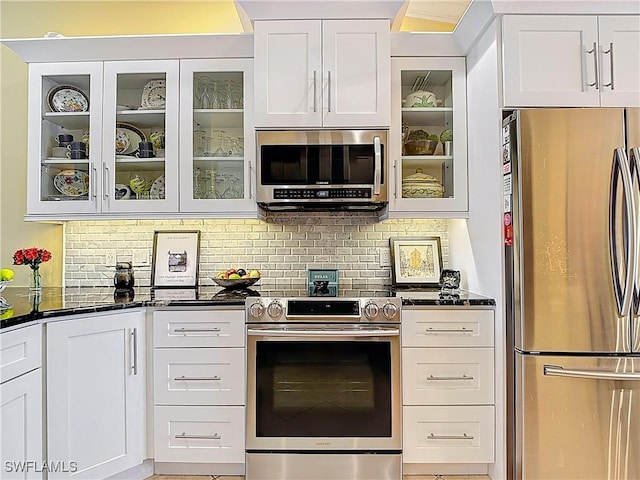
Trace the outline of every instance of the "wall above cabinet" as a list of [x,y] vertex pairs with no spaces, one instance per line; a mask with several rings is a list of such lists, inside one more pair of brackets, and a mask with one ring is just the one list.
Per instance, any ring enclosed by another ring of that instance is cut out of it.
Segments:
[[236,7],[246,30],[251,31],[250,24],[245,26],[245,21],[252,22],[256,20],[291,20],[314,19],[386,19],[393,20],[398,16],[403,17],[406,9],[406,0],[381,0],[367,3],[365,9],[361,0],[307,0],[303,2],[293,2],[289,0],[284,1],[278,0],[273,1],[257,0],[235,0]]

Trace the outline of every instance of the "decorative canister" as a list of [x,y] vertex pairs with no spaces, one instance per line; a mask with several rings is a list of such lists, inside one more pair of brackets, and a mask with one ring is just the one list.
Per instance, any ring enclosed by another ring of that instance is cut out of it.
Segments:
[[127,291],[133,289],[135,282],[133,268],[131,262],[121,262],[116,264],[116,270],[114,278],[114,284],[117,291]]
[[418,168],[414,174],[409,175],[402,180],[402,194],[403,198],[438,198],[443,197],[444,191],[443,185],[433,176],[423,173],[422,169]]

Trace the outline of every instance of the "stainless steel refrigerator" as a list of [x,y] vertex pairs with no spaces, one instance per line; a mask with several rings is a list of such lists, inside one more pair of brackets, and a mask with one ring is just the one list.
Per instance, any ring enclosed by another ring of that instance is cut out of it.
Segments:
[[504,250],[506,290],[507,342],[511,347],[508,362],[508,440],[509,478],[532,480],[640,480],[640,279],[638,274],[640,227],[640,109],[608,108],[575,108],[571,109],[531,109],[508,112],[503,124]]

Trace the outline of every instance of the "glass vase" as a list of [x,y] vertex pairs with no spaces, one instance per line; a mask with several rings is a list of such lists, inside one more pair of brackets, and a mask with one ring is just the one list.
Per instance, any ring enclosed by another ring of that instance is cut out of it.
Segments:
[[39,268],[33,268],[32,270],[32,274],[30,280],[29,290],[34,291],[41,291],[42,287],[42,280],[41,275],[39,271]]

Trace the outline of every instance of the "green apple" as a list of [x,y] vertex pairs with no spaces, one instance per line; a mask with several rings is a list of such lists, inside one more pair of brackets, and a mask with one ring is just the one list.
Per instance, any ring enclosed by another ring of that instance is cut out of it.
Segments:
[[239,279],[242,277],[236,273],[235,273],[228,275],[228,279]]
[[4,269],[0,269],[0,280],[3,281],[8,281],[13,279],[14,277],[14,272],[12,269],[6,268],[2,268]]

